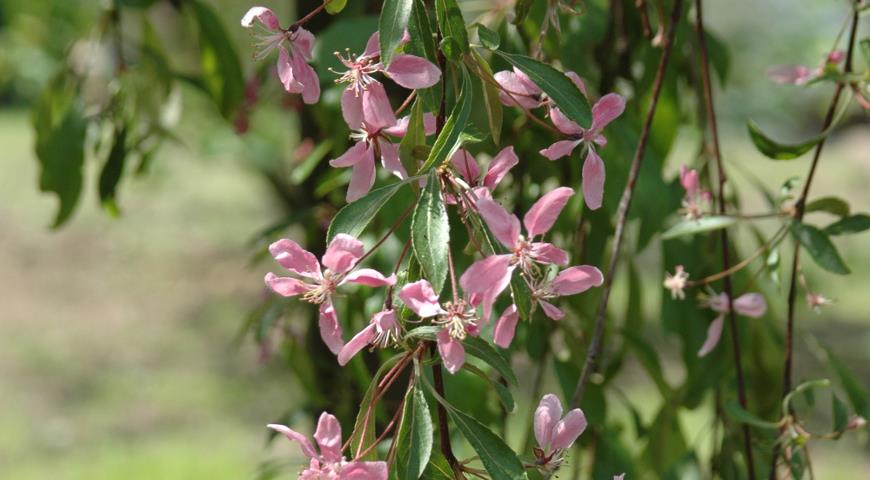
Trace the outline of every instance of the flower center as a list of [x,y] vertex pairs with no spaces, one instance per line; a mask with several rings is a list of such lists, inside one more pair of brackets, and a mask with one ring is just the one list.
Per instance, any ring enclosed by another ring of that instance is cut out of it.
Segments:
[[460,300],[456,303],[448,302],[443,305],[447,313],[437,318],[434,323],[440,325],[447,330],[450,336],[458,340],[463,340],[466,338],[468,331],[476,328],[476,310],[463,300]]
[[334,83],[348,83],[348,89],[354,91],[355,95],[359,97],[367,88],[370,83],[377,81],[370,76],[379,70],[380,66],[375,57],[357,56],[351,53],[349,49],[345,49],[344,57],[340,52],[333,52],[337,59],[348,69],[342,72],[331,69],[328,70],[340,76]]
[[327,269],[323,272],[323,277],[317,285],[312,287],[301,296],[303,300],[313,304],[323,304],[335,291],[337,286],[341,279],[341,275],[336,274]]

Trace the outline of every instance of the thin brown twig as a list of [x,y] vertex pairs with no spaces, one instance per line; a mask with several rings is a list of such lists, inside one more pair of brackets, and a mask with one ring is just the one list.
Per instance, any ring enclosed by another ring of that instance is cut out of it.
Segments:
[[579,407],[591,373],[596,368],[603,338],[608,303],[619,260],[624,233],[629,211],[640,169],[648,141],[652,123],[664,82],[664,78],[670,58],[678,23],[681,17],[682,7],[682,0],[675,0],[674,2],[667,34],[653,84],[652,96],[641,132],[637,148],[630,167],[628,179],[621,198],[617,213],[617,220],[608,268],[604,281],[602,297],[596,315],[594,331],[580,377],[571,400],[571,408]]
[[293,32],[303,25],[309,21],[318,14],[325,9],[325,7],[333,0],[325,0],[319,6],[315,8],[303,17],[294,22],[291,26],[286,29],[287,32]]

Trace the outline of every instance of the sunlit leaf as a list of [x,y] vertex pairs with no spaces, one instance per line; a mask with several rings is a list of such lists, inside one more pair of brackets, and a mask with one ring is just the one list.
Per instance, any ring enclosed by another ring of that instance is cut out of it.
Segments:
[[448,274],[448,253],[450,246],[450,233],[449,224],[438,175],[433,171],[428,176],[427,183],[414,210],[411,227],[411,238],[414,252],[423,270],[425,276],[429,281],[436,292],[440,292]]
[[472,90],[469,75],[465,68],[461,66],[462,78],[462,86],[455,105],[437,138],[428,157],[418,173],[426,173],[432,168],[448,160],[460,146],[460,137],[468,122],[472,103]]
[[435,0],[435,9],[437,18],[443,37],[450,37],[455,41],[459,51],[464,54],[470,50],[467,32],[464,19],[456,0]]
[[493,368],[504,378],[513,385],[517,385],[518,381],[508,361],[496,350],[490,344],[479,337],[467,337],[463,342],[467,354],[471,355],[480,359]]
[[405,398],[403,415],[396,439],[397,449],[395,467],[398,480],[417,480],[423,473],[429,461],[432,449],[433,435],[433,429],[430,412],[426,398],[422,390],[416,386],[408,391]]
[[342,208],[334,217],[327,232],[327,244],[338,234],[343,233],[356,237],[360,235],[378,212],[408,181],[394,183],[374,189],[364,196]]
[[480,23],[476,23],[475,26],[477,29],[478,36],[482,45],[486,48],[491,50],[495,50],[499,48],[501,40],[499,34]]
[[499,436],[495,434],[484,425],[472,417],[454,408],[448,408],[448,413],[454,424],[467,440],[477,454],[490,476],[494,480],[524,480],[528,478],[522,464],[514,453]]
[[384,0],[382,7],[378,25],[379,37],[380,59],[385,66],[389,64],[396,49],[400,44],[406,30],[412,10],[413,0]]
[[325,5],[325,9],[329,14],[334,15],[338,14],[344,9],[347,4],[347,0],[324,0],[326,1]]

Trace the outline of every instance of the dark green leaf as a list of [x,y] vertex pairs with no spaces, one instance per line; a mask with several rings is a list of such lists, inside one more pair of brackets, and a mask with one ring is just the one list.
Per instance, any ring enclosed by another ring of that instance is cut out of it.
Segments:
[[490,134],[495,145],[499,145],[503,119],[503,110],[501,102],[499,98],[499,90],[495,83],[493,73],[489,64],[480,54],[473,50],[472,55],[476,65],[482,88],[484,95],[484,103],[487,110],[487,118]]
[[515,7],[515,17],[512,23],[516,25],[520,25],[524,21],[528,14],[534,1],[535,0],[517,0]]
[[461,49],[458,43],[452,36],[447,36],[443,37],[439,45],[439,48],[446,58],[453,61],[458,61],[461,59],[462,53]]
[[827,226],[824,230],[825,233],[829,235],[839,235],[859,233],[864,231],[870,228],[870,216],[863,214],[856,214],[844,218]]
[[757,149],[764,155],[775,160],[791,160],[799,157],[817,145],[825,136],[819,136],[797,144],[784,144],[775,141],[761,131],[757,124],[750,120],[747,125],[748,131],[751,138]]
[[345,7],[347,3],[347,0],[326,0],[325,6],[325,10],[331,15],[335,15],[341,12]]
[[121,126],[115,134],[112,146],[110,150],[109,155],[100,175],[98,189],[99,197],[102,205],[111,216],[119,216],[119,209],[117,203],[117,198],[116,189],[123,172],[124,166],[128,151],[126,143],[127,133],[126,126]]
[[484,25],[480,23],[476,23],[475,25],[477,29],[478,36],[481,43],[484,47],[491,50],[495,50],[499,48],[501,39],[498,33],[488,28]]
[[662,234],[662,239],[667,240],[687,235],[694,235],[700,233],[707,232],[724,228],[734,225],[737,221],[736,217],[718,216],[707,216],[696,220],[692,219],[684,220],[670,228]]
[[510,365],[506,359],[486,341],[478,337],[467,337],[463,342],[465,349],[468,354],[476,357],[495,369],[500,375],[513,385],[517,385],[517,379]]
[[832,392],[831,400],[832,404],[832,411],[833,427],[832,431],[838,435],[842,433],[846,430],[848,423],[848,413],[846,405],[841,401],[837,395]]
[[[368,447],[374,443],[376,439],[375,435],[374,406],[371,413],[368,408],[360,408],[355,421],[354,428],[350,437],[350,451],[355,455]],[[363,397],[361,405],[366,406],[371,405],[378,384],[381,377],[402,358],[402,354],[397,354],[384,362],[377,371]],[[373,448],[370,453],[362,458],[365,460],[376,460],[376,453]],[[366,415],[370,413],[373,416],[366,423]],[[363,433],[363,425],[368,426]]]
[[379,33],[379,42],[381,62],[386,66],[389,64],[396,49],[400,44],[408,24],[412,9],[413,4],[413,0],[384,0],[380,16],[378,29]]
[[460,145],[460,135],[465,128],[470,114],[472,92],[469,75],[465,68],[461,66],[462,76],[462,87],[455,105],[438,136],[426,161],[420,169],[419,174],[426,173],[432,168],[448,160]]
[[407,172],[415,171],[418,164],[417,158],[414,154],[414,149],[421,146],[426,146],[426,140],[424,120],[423,102],[421,98],[414,101],[409,117],[408,127],[405,135],[400,142],[399,147],[400,159]]
[[844,199],[837,197],[829,196],[819,198],[807,203],[804,209],[805,213],[822,211],[841,217],[847,217],[850,212],[850,206]]
[[342,233],[357,237],[362,233],[368,224],[378,212],[393,196],[398,190],[408,182],[398,182],[372,190],[365,196],[343,207],[332,220],[327,233],[327,243],[331,241],[337,234]]
[[591,123],[591,110],[587,101],[578,88],[565,74],[546,64],[526,56],[495,50],[497,54],[522,71],[547,94],[567,117],[580,125],[588,127]]
[[119,5],[123,7],[127,7],[143,9],[149,7],[157,2],[157,0],[115,0]]
[[461,53],[468,53],[470,50],[466,27],[460,8],[455,0],[435,0],[436,14],[437,18],[443,37],[452,37]]
[[724,412],[733,420],[742,423],[761,428],[775,430],[779,428],[778,424],[774,422],[769,422],[761,419],[742,408],[736,400],[731,399],[726,401],[724,405]]
[[188,4],[192,6],[194,17],[199,28],[201,69],[202,83],[216,104],[221,114],[228,119],[232,118],[244,95],[244,81],[239,59],[231,41],[219,18],[211,8],[201,0],[191,0]]
[[430,461],[425,470],[422,478],[425,480],[454,480],[455,478],[451,467],[446,459],[440,451],[436,451],[432,453]]
[[419,339],[423,340],[434,341],[436,338],[437,333],[441,331],[442,327],[438,326],[430,326],[429,325],[425,326],[417,327],[409,331],[405,335],[405,339]]
[[405,398],[403,415],[397,435],[397,451],[395,469],[399,480],[417,480],[423,473],[429,461],[432,449],[433,431],[431,417],[427,401],[423,391],[416,386],[409,390]]
[[533,303],[531,291],[523,278],[517,275],[513,275],[510,283],[511,295],[514,305],[516,305],[520,318],[524,320],[531,320]]
[[[410,36],[410,41],[404,48],[407,53],[423,57],[437,64],[437,47],[428,11],[422,0],[413,0],[412,14],[408,23],[408,29]],[[416,90],[418,97],[424,101],[425,110],[434,111],[438,109],[440,100],[440,84],[429,88]]]
[[859,415],[866,417],[870,416],[870,402],[866,388],[857,380],[853,372],[846,367],[834,353],[830,348],[825,347],[828,364],[834,372],[847,395],[850,404],[855,412]]
[[506,412],[511,413],[515,411],[516,405],[513,396],[508,387],[507,387],[500,382],[494,381],[487,373],[468,362],[466,362],[462,368],[476,375],[487,383],[496,393],[500,402],[505,409]]
[[448,408],[448,414],[453,422],[475,451],[489,474],[492,480],[524,480],[528,478],[522,464],[512,450],[505,444],[503,440],[474,418],[454,408]]
[[411,236],[414,252],[423,270],[425,276],[429,281],[436,293],[440,292],[446,279],[448,270],[448,256],[450,235],[448,218],[441,190],[440,181],[437,172],[433,171],[429,174],[427,183],[414,210],[411,227]]
[[841,258],[838,252],[826,233],[813,226],[795,221],[790,224],[791,232],[819,266],[833,273],[842,274],[848,274],[850,271]]

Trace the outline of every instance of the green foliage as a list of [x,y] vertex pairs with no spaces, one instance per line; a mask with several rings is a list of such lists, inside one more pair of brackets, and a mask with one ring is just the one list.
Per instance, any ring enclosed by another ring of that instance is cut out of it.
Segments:
[[378,26],[379,36],[380,57],[382,62],[385,66],[389,64],[396,49],[400,44],[411,15],[413,0],[386,0],[383,5]]
[[688,235],[693,235],[726,228],[737,223],[737,218],[725,216],[707,216],[697,219],[687,219],[673,226],[662,234],[662,239],[667,240]]
[[466,439],[475,451],[489,474],[493,480],[522,480],[528,478],[522,465],[513,451],[506,445],[502,439],[474,418],[456,409],[448,408],[448,414],[453,423]]
[[412,217],[411,237],[415,255],[420,263],[424,275],[430,282],[436,293],[441,291],[448,274],[448,258],[450,234],[450,229],[439,178],[433,170],[428,176],[427,184],[423,190]]
[[429,462],[432,450],[433,436],[433,428],[428,405],[424,393],[420,388],[415,386],[409,390],[405,398],[404,409],[399,429],[397,433],[397,451],[396,462],[397,476],[399,480],[416,480],[421,477]]
[[426,160],[417,173],[423,174],[449,160],[460,146],[461,135],[467,125],[471,111],[472,99],[472,90],[468,72],[462,66],[462,85],[455,104],[441,131],[438,135]]
[[751,120],[747,125],[750,137],[759,152],[774,160],[791,160],[801,156],[816,146],[819,142],[823,140],[825,136],[821,136],[796,144],[786,144],[775,141],[761,131],[760,127]]
[[202,84],[213,100],[221,114],[230,120],[241,103],[244,93],[244,81],[239,60],[234,46],[230,40],[218,16],[208,5],[199,0],[191,0],[189,4],[199,30],[201,79]]
[[818,265],[827,270],[833,273],[840,274],[847,274],[851,272],[843,261],[835,247],[826,233],[811,225],[795,221],[790,224],[790,229],[793,235],[800,243]]

